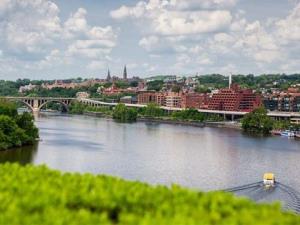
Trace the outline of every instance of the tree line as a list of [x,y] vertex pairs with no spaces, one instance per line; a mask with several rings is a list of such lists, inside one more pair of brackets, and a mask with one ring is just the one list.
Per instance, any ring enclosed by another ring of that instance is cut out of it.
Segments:
[[140,117],[147,118],[166,119],[178,121],[205,122],[203,121],[222,121],[223,119],[221,116],[203,113],[200,112],[195,109],[185,109],[181,111],[168,112],[168,111],[161,109],[158,105],[154,103],[150,103],[146,106],[142,108],[132,108],[128,107],[124,104],[120,103],[114,107],[108,106],[95,107],[87,106],[81,103],[77,102],[73,102],[69,108],[69,112],[75,114],[82,114],[85,112],[99,112],[116,120],[122,122],[132,122],[136,121]]

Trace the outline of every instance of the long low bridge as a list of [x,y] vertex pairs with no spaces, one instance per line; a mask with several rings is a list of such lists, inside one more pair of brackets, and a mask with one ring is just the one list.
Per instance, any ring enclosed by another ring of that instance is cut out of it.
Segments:
[[[211,110],[205,109],[198,109],[199,112],[206,113],[235,116],[243,116],[247,114],[249,112],[233,111]],[[274,111],[272,112],[268,112],[268,116],[272,117],[285,118],[300,118],[300,113],[294,112],[282,112]],[[119,103],[111,103],[90,99],[80,99],[78,100],[84,104],[97,107],[98,106],[114,106],[118,104]],[[183,108],[178,108],[162,106],[160,108],[165,110],[168,111],[181,111],[185,109]],[[128,107],[134,107],[141,108],[146,107],[146,105],[138,104],[124,104]]]
[[[27,106],[32,112],[39,112],[42,108],[42,107],[51,102],[60,103],[67,112],[69,107],[69,106],[73,101],[77,101],[82,103],[86,105],[97,107],[104,106],[115,106],[119,103],[113,103],[105,102],[94,99],[81,98],[47,97],[0,97],[0,99],[6,99],[20,102]],[[217,114],[227,116],[240,116],[238,117],[244,116],[248,112],[232,111],[213,110],[203,109],[198,109],[198,111],[204,113]],[[267,114],[271,117],[282,118],[300,118],[300,113],[294,112],[280,112],[274,111]],[[169,111],[178,111],[185,110],[182,108],[178,108],[161,106],[160,108]],[[124,104],[128,107],[132,107],[141,108],[146,107],[146,105],[138,104]]]

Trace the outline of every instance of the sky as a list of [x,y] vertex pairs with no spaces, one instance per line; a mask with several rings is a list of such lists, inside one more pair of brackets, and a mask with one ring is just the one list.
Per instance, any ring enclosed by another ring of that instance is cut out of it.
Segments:
[[106,78],[108,67],[113,75],[121,76],[124,66],[127,65],[128,75],[144,77],[163,74],[188,75],[218,73],[226,75],[230,73],[237,74],[290,73],[300,73],[300,0],[294,0],[143,0],[139,1],[133,0],[0,0],[0,79],[13,80],[20,78],[41,79],[60,79],[80,77]]

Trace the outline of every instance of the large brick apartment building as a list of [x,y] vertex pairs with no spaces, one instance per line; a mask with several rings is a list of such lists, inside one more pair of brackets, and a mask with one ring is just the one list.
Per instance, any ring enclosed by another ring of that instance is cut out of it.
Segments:
[[248,112],[260,106],[261,106],[261,98],[250,89],[242,89],[236,84],[232,84],[230,88],[222,89],[217,93],[212,95],[208,102],[208,109],[213,110],[235,111],[244,111]]
[[208,109],[213,110],[236,111],[243,111],[248,112],[260,106],[261,106],[261,98],[250,89],[241,89],[238,85],[234,84],[230,88],[222,89],[217,93],[211,95],[199,93],[182,93],[166,92],[144,91],[138,93],[138,103],[141,104],[155,103],[160,106],[174,107],[179,108],[185,108]]

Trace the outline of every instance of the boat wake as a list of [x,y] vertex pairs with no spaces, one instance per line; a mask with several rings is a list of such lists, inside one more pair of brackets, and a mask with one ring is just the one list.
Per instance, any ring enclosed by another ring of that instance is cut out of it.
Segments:
[[290,211],[297,212],[295,213],[300,213],[300,193],[291,187],[276,181],[276,186],[273,188],[266,189],[262,181],[258,182],[254,182],[248,184],[221,190],[225,192],[230,192],[240,196],[245,196],[257,202],[268,202],[281,201],[283,204],[283,209]]

